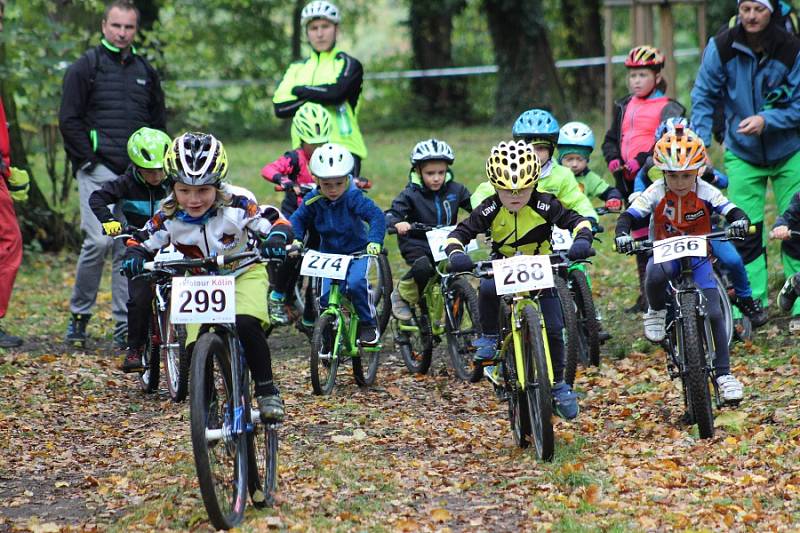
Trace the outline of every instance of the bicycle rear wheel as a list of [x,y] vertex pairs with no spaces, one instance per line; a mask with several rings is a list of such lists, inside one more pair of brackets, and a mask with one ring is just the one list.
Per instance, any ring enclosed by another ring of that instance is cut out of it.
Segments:
[[458,380],[470,380],[472,373],[472,361],[475,349],[472,342],[481,335],[481,327],[479,317],[478,296],[475,290],[466,279],[458,278],[450,283],[445,300],[446,311],[445,316],[447,347],[451,363]]
[[683,346],[680,346],[683,362],[682,376],[690,418],[698,427],[700,438],[710,438],[714,436],[714,418],[711,401],[711,392],[709,375],[706,369],[705,352],[704,348],[709,349],[713,344],[710,339],[705,339],[705,330],[702,317],[698,315],[698,297],[696,293],[688,293],[683,295],[681,303],[681,326],[683,330]]
[[503,363],[503,376],[505,383],[508,405],[508,412],[510,425],[515,444],[521,448],[525,448],[529,447],[531,440],[531,417],[529,411],[529,405],[527,400],[525,391],[521,390],[518,383],[514,348],[513,344],[504,352]]
[[426,374],[431,366],[433,351],[433,337],[427,312],[425,306],[420,305],[413,308],[413,321],[406,322],[396,321],[398,331],[395,342],[406,366],[410,372],[417,374]]
[[600,360],[599,325],[591,291],[585,273],[579,270],[574,270],[569,273],[569,279],[571,283],[571,291],[577,312],[578,330],[579,337],[581,341],[579,345],[579,359],[585,364],[599,366]]
[[359,347],[357,356],[352,358],[353,375],[356,382],[361,387],[374,385],[380,361],[380,349],[376,347]]
[[190,357],[186,350],[186,331],[185,326],[170,323],[170,311],[168,306],[160,318],[162,323],[161,330],[164,334],[162,346],[164,354],[165,366],[165,376],[170,397],[174,402],[181,402],[185,400],[188,392],[188,386],[190,366]]
[[376,264],[371,266],[368,270],[368,282],[372,292],[374,305],[377,313],[377,320],[379,331],[381,335],[385,332],[391,317],[391,307],[390,296],[393,289],[393,282],[390,264],[386,253],[381,253],[374,258]]
[[564,326],[563,332],[564,336],[565,352],[565,374],[564,378],[567,383],[573,385],[576,376],[579,350],[580,343],[578,329],[578,322],[575,310],[575,304],[566,283],[564,279],[556,275],[554,277],[555,285],[562,311]]
[[523,359],[526,373],[526,398],[530,420],[530,425],[537,458],[546,461],[552,461],[554,453],[554,435],[552,421],[552,402],[551,383],[548,370],[547,357],[542,336],[542,326],[540,313],[533,307],[529,305],[522,310],[522,344],[524,351]]
[[334,387],[338,368],[340,352],[334,359],[334,353],[336,349],[338,317],[333,314],[323,314],[317,319],[312,336],[312,347],[310,359],[310,365],[312,388],[315,395],[329,395]]
[[247,488],[247,440],[244,435],[238,435],[233,432],[235,405],[229,355],[223,339],[215,333],[205,333],[196,341],[191,369],[190,405],[191,437],[196,469],[202,497],[210,520],[216,529],[230,529],[242,520],[246,504]]
[[142,389],[145,393],[152,393],[158,390],[160,370],[160,357],[158,351],[158,345],[154,343],[154,326],[152,318],[149,318],[145,344],[142,349],[142,365],[144,370],[138,374],[139,383]]
[[727,291],[722,281],[716,273],[714,275],[715,287],[719,295],[725,328],[728,345],[730,347],[733,343],[735,330],[733,316],[733,311]]

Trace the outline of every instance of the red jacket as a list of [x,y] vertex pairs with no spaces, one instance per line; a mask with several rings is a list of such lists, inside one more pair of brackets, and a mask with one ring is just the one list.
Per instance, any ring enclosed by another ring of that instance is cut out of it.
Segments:
[[[303,149],[298,149],[287,152],[276,160],[264,166],[261,171],[261,175],[267,180],[280,185],[283,178],[288,178],[293,182],[299,185],[311,185],[315,184],[315,180],[311,174],[308,165],[308,159]],[[302,197],[297,196],[292,189],[285,190],[286,196],[281,205],[281,211],[285,216],[289,216],[295,211],[302,201]]]

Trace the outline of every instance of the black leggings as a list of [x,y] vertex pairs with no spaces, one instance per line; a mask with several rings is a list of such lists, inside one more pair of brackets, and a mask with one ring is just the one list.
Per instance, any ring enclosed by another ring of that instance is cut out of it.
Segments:
[[[563,381],[563,377],[565,365],[564,340],[563,333],[564,323],[561,305],[554,289],[542,290],[539,299],[540,308],[544,319],[554,376],[554,382]],[[500,312],[499,299],[496,292],[494,279],[481,279],[479,291],[479,310],[482,329],[484,335],[495,335],[499,334],[497,318]]]
[[244,350],[244,355],[251,372],[255,385],[255,392],[256,396],[277,393],[277,389],[274,384],[271,363],[271,356],[266,337],[259,320],[251,315],[236,315],[236,326],[239,338]]
[[134,280],[128,279],[128,299],[127,304],[128,326],[128,347],[138,349],[143,347],[147,340],[147,329],[148,323],[151,319],[152,301],[154,297],[154,292],[150,280],[144,279],[138,279]]

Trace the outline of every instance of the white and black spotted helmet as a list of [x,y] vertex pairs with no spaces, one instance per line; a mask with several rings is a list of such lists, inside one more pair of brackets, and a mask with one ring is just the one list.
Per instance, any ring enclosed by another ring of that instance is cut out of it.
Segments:
[[340,23],[341,19],[340,11],[337,6],[329,2],[322,0],[315,0],[306,5],[301,12],[301,25],[305,26],[314,19],[325,19],[337,25]]
[[412,151],[410,160],[413,167],[425,161],[444,161],[449,165],[453,164],[455,158],[453,150],[446,142],[431,138],[417,143]]
[[340,145],[333,143],[327,143],[314,150],[309,163],[309,168],[313,176],[320,180],[338,178],[348,176],[352,173],[355,164],[353,156],[347,149]]

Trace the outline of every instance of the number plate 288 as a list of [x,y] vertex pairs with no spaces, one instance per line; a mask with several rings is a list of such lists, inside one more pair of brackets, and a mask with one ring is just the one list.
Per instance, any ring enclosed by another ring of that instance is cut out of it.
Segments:
[[173,277],[172,287],[170,317],[171,322],[177,324],[200,323],[235,323],[236,308],[235,303],[235,278],[228,276],[195,276],[191,277]]
[[528,256],[522,255],[492,261],[497,295],[503,295],[549,288],[554,287],[554,279],[549,256]]

